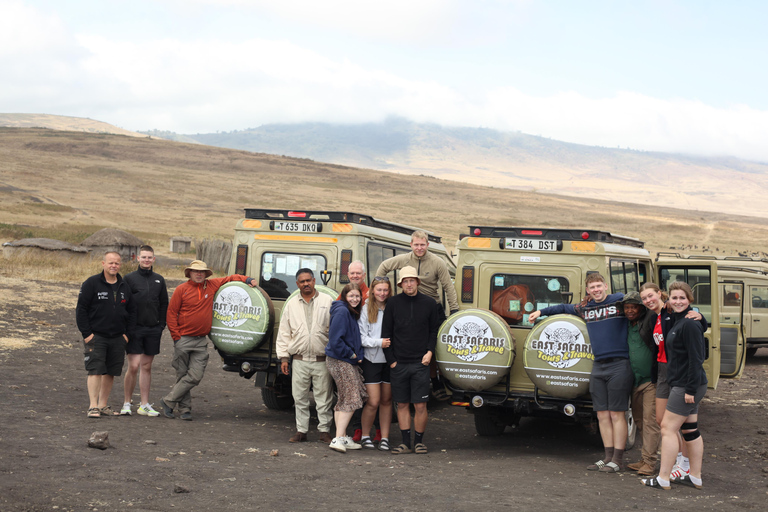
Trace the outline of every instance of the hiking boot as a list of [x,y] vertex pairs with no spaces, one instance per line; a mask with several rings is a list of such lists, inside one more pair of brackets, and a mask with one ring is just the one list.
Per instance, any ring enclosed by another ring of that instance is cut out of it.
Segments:
[[331,437],[330,433],[326,432],[319,432],[319,434],[317,442],[319,442],[327,444],[331,443],[333,438]]
[[164,416],[171,419],[175,418],[175,416],[173,412],[173,408],[169,406],[165,403],[163,399],[160,399],[160,404],[162,408]]
[[307,434],[305,433],[299,432],[297,431],[290,439],[289,437],[289,442],[294,443],[302,442],[306,442],[307,440]]
[[645,464],[642,460],[637,462],[628,464],[627,463],[626,468],[632,471],[637,471]]
[[187,411],[188,412],[185,412],[180,415],[180,419],[188,421],[192,421],[192,416],[191,412]]

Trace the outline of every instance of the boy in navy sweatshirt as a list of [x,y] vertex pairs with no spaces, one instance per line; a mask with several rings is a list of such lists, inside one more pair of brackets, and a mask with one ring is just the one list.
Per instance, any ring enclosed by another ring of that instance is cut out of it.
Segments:
[[629,360],[629,350],[627,340],[627,320],[624,314],[622,301],[624,297],[623,293],[608,294],[608,287],[603,276],[598,273],[592,273],[587,276],[585,283],[589,301],[578,305],[562,304],[548,307],[529,314],[529,322],[534,323],[541,315],[570,314],[578,316],[585,320],[595,360],[590,378],[590,392],[593,403],[593,408],[597,414],[601,437],[605,448],[604,458],[587,467],[591,470],[612,473],[621,471],[628,430],[625,414],[627,410],[634,379]]

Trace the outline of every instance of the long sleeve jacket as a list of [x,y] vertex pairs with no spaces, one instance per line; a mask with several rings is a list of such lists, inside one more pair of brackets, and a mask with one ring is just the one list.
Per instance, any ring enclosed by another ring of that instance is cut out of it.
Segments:
[[151,327],[159,325],[165,326],[169,301],[166,283],[163,277],[152,270],[140,268],[124,277],[131,290],[136,306],[138,326]]
[[691,319],[684,318],[687,311],[680,313],[673,313],[675,320],[674,325],[665,337],[665,344],[668,360],[667,379],[671,387],[684,387],[687,394],[694,395],[698,387],[708,382],[703,366],[705,358],[705,340],[701,323]]
[[404,293],[399,294],[389,299],[385,308],[382,329],[382,338],[390,338],[391,342],[390,346],[384,349],[387,363],[400,362],[409,363],[420,362],[425,354],[430,351],[434,354],[439,326],[438,306],[431,298],[417,291],[415,296],[410,296]]
[[383,351],[382,344],[383,338],[381,334],[384,314],[384,310],[379,310],[375,323],[370,323],[368,317],[368,309],[371,303],[368,303],[363,306],[358,323],[360,330],[362,345],[365,349],[364,355],[367,360],[374,363],[386,363],[386,358]]
[[[276,343],[276,352],[281,361],[288,361],[291,355],[301,354],[305,361],[315,361],[317,357],[325,355],[325,348],[328,343],[328,337],[332,299],[330,296],[316,291],[315,296],[307,303],[299,293],[286,302],[283,308]],[[311,326],[307,322],[306,307],[311,308]]]
[[398,255],[383,261],[377,270],[376,276],[382,277],[395,270],[399,270],[407,266],[415,267],[420,278],[419,291],[442,305],[442,300],[438,286],[438,282],[447,298],[450,311],[459,310],[456,292],[446,263],[440,257],[428,252],[423,257],[419,258],[412,251],[406,254]]
[[207,279],[199,284],[191,280],[181,284],[174,290],[169,304],[166,318],[168,327],[173,340],[177,341],[183,336],[207,336],[210,332],[212,323],[214,295],[219,288],[226,283],[234,281],[244,282],[249,278],[242,275],[232,275],[227,277]]
[[124,335],[128,336],[135,330],[136,318],[135,304],[132,300],[130,289],[118,273],[116,287],[107,282],[103,272],[90,277],[81,285],[76,308],[76,320],[78,329],[85,339],[92,334],[112,338]]
[[340,300],[332,302],[331,309],[329,332],[329,340],[324,352],[327,356],[357,365],[359,360],[363,360],[363,348],[361,343],[359,326],[357,321],[352,315],[345,302]]

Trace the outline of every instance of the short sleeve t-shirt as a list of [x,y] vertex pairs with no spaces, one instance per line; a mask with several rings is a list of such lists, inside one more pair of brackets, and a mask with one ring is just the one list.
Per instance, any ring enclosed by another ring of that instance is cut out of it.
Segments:
[[663,363],[667,363],[667,359],[665,349],[664,338],[661,325],[661,315],[658,315],[655,326],[653,332],[653,338],[658,347],[658,352],[657,361]]

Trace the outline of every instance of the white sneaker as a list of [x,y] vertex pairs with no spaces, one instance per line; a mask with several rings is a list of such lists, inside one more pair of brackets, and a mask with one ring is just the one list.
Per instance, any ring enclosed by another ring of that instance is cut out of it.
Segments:
[[159,412],[155,410],[152,408],[152,404],[147,404],[140,406],[137,410],[137,414],[151,417],[155,417],[159,416]]
[[347,436],[347,437],[342,438],[345,446],[347,450],[353,450],[362,449],[362,445],[355,442],[354,441],[351,437]]
[[131,406],[130,402],[125,402],[127,403],[124,403],[120,412],[120,415],[132,415]]
[[686,475],[689,475],[689,470],[685,470],[681,467],[679,465],[675,464],[672,469],[670,475],[670,479],[679,479]]
[[345,453],[347,448],[343,437],[334,437],[329,445],[330,449],[337,451],[341,453]]

